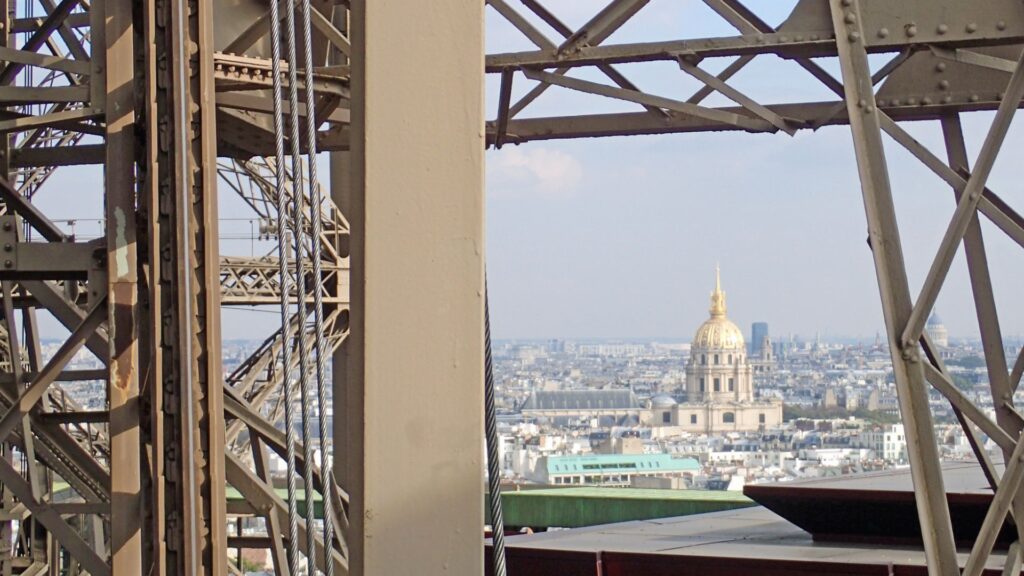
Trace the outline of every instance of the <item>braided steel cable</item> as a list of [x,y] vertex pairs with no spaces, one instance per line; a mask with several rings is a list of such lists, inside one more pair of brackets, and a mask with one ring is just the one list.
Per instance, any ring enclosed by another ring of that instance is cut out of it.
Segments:
[[504,526],[501,497],[501,465],[499,460],[496,410],[494,394],[494,385],[489,306],[489,292],[485,281],[485,308],[484,312],[485,330],[485,430],[487,449],[489,493],[489,500],[491,512],[492,538],[492,556],[494,576],[506,576],[504,536]]
[[311,257],[314,282],[314,325],[318,421],[319,427],[320,468],[322,484],[324,561],[327,576],[334,576],[334,568],[331,556],[333,548],[333,505],[331,496],[333,489],[333,477],[328,468],[327,452],[326,381],[327,342],[324,331],[323,304],[324,285],[321,266],[322,194],[318,178],[315,109],[313,79],[313,68],[310,0],[302,0],[302,27],[304,46],[307,163],[309,174],[308,183],[311,197],[312,240],[311,244],[312,252]]
[[[298,514],[296,494],[296,486],[294,422],[291,405],[290,346],[288,342],[290,309],[289,303],[290,275],[288,268],[288,250],[289,236],[286,194],[285,194],[287,174],[285,166],[281,60],[279,3],[273,0],[270,4],[270,27],[273,82],[273,106],[276,168],[275,173],[275,190],[277,197],[277,214],[279,271],[280,277],[280,309],[283,341],[282,352],[283,387],[286,448],[286,468],[289,544],[288,564],[290,574],[298,574],[299,563],[298,530]],[[298,333],[302,332],[300,323]]]
[[296,233],[294,248],[295,252],[298,316],[302,327],[301,336],[298,340],[298,351],[300,363],[299,379],[302,428],[302,443],[304,462],[303,472],[307,547],[307,575],[316,574],[315,553],[315,508],[314,504],[312,436],[308,377],[309,371],[307,346],[305,336],[305,327],[308,315],[306,304],[305,246],[306,230],[304,210],[306,194],[301,159],[299,119],[296,36],[295,19],[295,0],[287,0],[286,24],[289,73],[290,134],[293,181],[293,220]]

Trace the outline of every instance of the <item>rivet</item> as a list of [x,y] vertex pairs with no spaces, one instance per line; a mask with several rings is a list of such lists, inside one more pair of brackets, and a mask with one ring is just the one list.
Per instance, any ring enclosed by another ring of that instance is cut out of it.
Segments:
[[876,102],[879,107],[883,107],[886,106],[886,102],[887,101],[879,99],[881,100],[877,100]]
[[905,27],[905,32],[908,37],[915,37],[918,31],[915,24],[910,24]]
[[930,97],[926,96],[922,98],[921,103],[923,105],[928,105],[932,104],[932,100]]
[[795,37],[795,41],[798,42],[802,42],[804,39],[805,38],[801,35],[796,35]]
[[947,90],[949,87],[949,81],[944,79],[939,82],[938,85],[941,90]]
[[9,252],[13,251],[13,245],[9,243],[6,243],[4,246],[4,251]]
[[3,225],[3,230],[6,231],[10,231],[12,228],[12,224],[9,222],[4,222]]
[[857,104],[859,106],[857,107],[863,108],[867,105],[867,101],[864,99],[860,99]]
[[845,15],[844,19],[846,23],[851,24],[856,22],[856,16],[853,12],[849,12]]
[[900,106],[901,104],[901,100],[899,99],[894,99],[891,101],[891,105],[894,106]]
[[969,33],[973,33],[977,31],[977,24],[972,22],[967,25],[965,29]]
[[883,28],[879,29],[878,33],[877,34],[879,38],[885,38],[889,35],[889,31],[888,29],[883,27]]
[[8,260],[10,259],[6,260],[5,259],[4,265],[6,268],[10,268],[13,267],[13,263],[12,260]]
[[785,43],[789,42],[789,40],[788,36],[781,36],[780,35],[779,40],[781,43]]
[[972,102],[976,102],[980,99],[978,94],[971,94],[969,98],[970,101]]
[[1001,92],[996,94],[996,100],[998,101],[1000,101],[1004,98],[1004,94]]
[[952,102],[952,96],[948,95],[947,95],[943,98],[942,102],[946,104],[948,104]]
[[757,42],[759,43],[763,43],[765,42],[765,38],[763,34],[758,34],[756,38]]
[[1007,26],[1005,21],[998,21],[996,25],[997,30],[1001,30],[999,31],[1005,30]]
[[810,40],[813,41],[818,41],[819,39],[820,38],[818,34],[811,34],[810,36]]
[[942,35],[948,32],[948,26],[945,24],[939,24],[936,30],[938,34]]
[[914,97],[910,97],[909,99],[908,97],[907,104],[910,105],[916,105],[917,103],[917,99]]
[[848,36],[848,40],[852,43],[856,43],[859,40],[860,36],[859,32],[853,31],[855,32],[851,32]]
[[864,113],[869,114],[874,112],[874,107],[869,105],[864,109]]
[[947,66],[945,62],[940,62],[936,64],[936,71],[941,72],[945,71],[945,70]]

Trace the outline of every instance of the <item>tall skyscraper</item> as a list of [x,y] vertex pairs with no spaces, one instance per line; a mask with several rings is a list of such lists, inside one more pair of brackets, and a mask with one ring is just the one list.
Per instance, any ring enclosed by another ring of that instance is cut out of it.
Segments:
[[762,348],[766,337],[769,336],[769,325],[765,322],[753,322],[751,330],[751,340],[749,346],[749,354],[752,356],[760,356],[762,352]]

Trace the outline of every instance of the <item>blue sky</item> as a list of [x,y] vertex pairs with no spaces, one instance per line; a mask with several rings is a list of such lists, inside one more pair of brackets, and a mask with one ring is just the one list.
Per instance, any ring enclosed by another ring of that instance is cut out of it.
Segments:
[[[768,321],[776,338],[790,334],[871,337],[883,327],[873,267],[865,242],[866,226],[849,130],[843,126],[795,136],[738,134],[670,135],[531,143],[488,152],[487,203],[488,260],[494,332],[497,338],[597,337],[688,339],[706,316],[715,264],[720,263],[731,316],[747,333],[752,320]],[[915,296],[954,207],[951,190],[896,145],[888,142],[889,164]],[[698,0],[652,0],[637,17],[609,39],[608,43],[728,35],[735,32]],[[733,86],[764,103],[833,100],[834,96],[796,65],[770,56],[760,57],[730,81]],[[1024,286],[1024,253],[984,221],[996,295],[1005,335],[1023,335],[1024,304],[1012,297]],[[85,191],[100,190],[99,170],[93,166],[60,169],[35,201],[54,218],[101,218],[103,206]],[[953,337],[978,334],[963,258],[959,255],[937,305]],[[639,110],[634,105],[552,88],[523,113],[523,117]],[[700,86],[670,63],[652,63],[619,68],[632,80],[651,93],[684,99]],[[1024,129],[1014,124],[989,185],[1020,211],[1024,201],[1013,159],[1024,140]],[[268,308],[262,312],[224,311],[225,338],[261,338],[272,330],[277,314]],[[490,53],[530,49],[530,44],[489,8],[486,45]],[[604,0],[545,0],[545,5],[575,29],[603,7]],[[235,220],[222,222],[222,235],[245,236],[251,213],[223,186],[221,218]],[[751,0],[746,4],[774,25],[789,13],[793,0]],[[972,160],[987,130],[990,113],[964,116]],[[937,123],[914,123],[904,127],[941,155],[941,135]],[[250,242],[226,238],[221,247],[227,253],[249,255]],[[494,118],[497,99],[496,77],[488,77],[487,117]],[[728,58],[701,64],[712,73],[728,65]],[[523,94],[533,85],[518,75],[514,94]],[[608,83],[601,75],[585,70],[578,77]],[[729,105],[722,96],[711,96],[708,105]],[[838,76],[836,62],[818,62]],[[507,2],[527,14],[518,0]],[[55,337],[63,332],[46,323]]]
[[[707,134],[650,136],[529,143],[488,152],[488,257],[494,329],[497,337],[659,337],[688,339],[706,315],[715,264],[720,263],[731,316],[747,332],[751,321],[766,320],[777,337],[789,334],[872,337],[883,325],[850,134],[844,126],[796,135]],[[888,141],[889,165],[912,286],[915,297],[954,207],[951,190],[896,145]],[[653,0],[636,18],[605,43],[726,35],[734,32],[699,1]],[[834,100],[830,93],[797,65],[768,56],[758,58],[730,83],[762,102]],[[985,221],[996,295],[1006,335],[1021,334],[1023,306],[1011,298],[1024,284],[1020,251]],[[963,257],[959,255],[937,305],[953,336],[975,336],[977,329]],[[523,117],[638,110],[638,106],[552,88],[523,113]],[[618,68],[644,90],[683,100],[700,86],[668,62]],[[494,11],[488,11],[488,52],[531,49]],[[546,4],[573,28],[601,9],[603,2],[549,0]],[[997,164],[990,186],[1019,208],[1021,195],[1011,161]],[[971,158],[984,137],[991,114],[964,116]],[[941,134],[937,123],[916,123],[904,126],[941,156]],[[779,24],[793,2],[751,2],[747,4],[770,23]],[[1015,125],[1006,143],[1007,157],[1019,150],[1023,132]],[[497,98],[496,77],[488,78],[488,117],[494,118]],[[516,94],[526,92],[533,84],[517,75]],[[608,84],[604,77],[589,71],[573,75]],[[703,63],[710,72],[723,68],[730,60]],[[820,63],[838,76],[837,63],[823,59]],[[707,104],[728,104],[718,96]],[[508,2],[526,14],[520,2]]]

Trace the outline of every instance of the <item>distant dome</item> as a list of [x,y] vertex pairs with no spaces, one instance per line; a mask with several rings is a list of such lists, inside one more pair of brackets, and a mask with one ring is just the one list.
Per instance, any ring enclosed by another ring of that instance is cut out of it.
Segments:
[[943,325],[943,321],[937,312],[933,312],[929,318],[927,322],[927,326],[931,327],[932,326],[939,326]]
[[660,394],[652,397],[650,400],[650,406],[653,408],[670,408],[678,405],[677,401],[667,394]]
[[702,350],[745,350],[745,343],[742,331],[731,321],[726,316],[726,305],[725,294],[721,289],[720,277],[716,268],[716,287],[711,296],[710,318],[699,327],[692,342],[691,348]]

